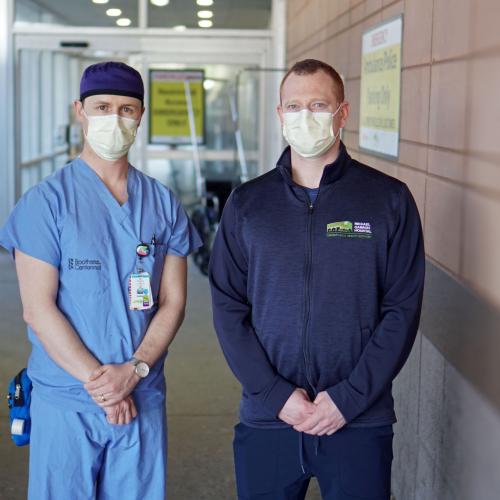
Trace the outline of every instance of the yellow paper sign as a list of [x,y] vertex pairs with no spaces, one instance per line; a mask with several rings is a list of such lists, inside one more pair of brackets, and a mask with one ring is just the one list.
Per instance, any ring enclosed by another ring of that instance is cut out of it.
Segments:
[[198,144],[204,143],[204,121],[205,109],[203,82],[205,73],[201,70],[180,71],[176,70],[150,70],[150,92],[149,99],[150,105],[149,110],[150,114],[149,127],[149,143],[154,144],[192,144],[192,136],[190,124],[189,107],[186,92],[186,84],[188,84],[190,93],[196,139]]

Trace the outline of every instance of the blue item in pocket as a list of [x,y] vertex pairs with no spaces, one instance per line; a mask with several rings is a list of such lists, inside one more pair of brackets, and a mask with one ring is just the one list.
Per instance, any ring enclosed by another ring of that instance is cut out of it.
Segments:
[[30,410],[32,383],[27,374],[27,370],[23,368],[10,382],[9,387],[8,400],[11,428],[11,436],[14,442],[18,446],[23,446],[29,444],[31,423]]

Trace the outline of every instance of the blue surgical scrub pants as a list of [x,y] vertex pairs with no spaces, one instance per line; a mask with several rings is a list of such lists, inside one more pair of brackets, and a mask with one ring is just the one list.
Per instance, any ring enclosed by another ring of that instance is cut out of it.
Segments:
[[292,428],[278,429],[265,429],[253,428],[240,423],[235,428],[234,447],[236,478],[239,500],[304,500],[311,477],[317,477],[323,500],[389,500],[390,496],[391,477],[393,429],[391,424],[377,427],[344,427],[332,435],[318,437],[299,433]]
[[164,405],[156,408],[138,412],[138,416],[128,425],[113,425],[108,423],[103,413],[79,413],[61,409],[41,399],[34,390],[32,394],[31,411],[32,425],[30,441],[29,479],[28,500],[117,500],[165,500],[165,494],[167,450],[166,425],[166,413]]

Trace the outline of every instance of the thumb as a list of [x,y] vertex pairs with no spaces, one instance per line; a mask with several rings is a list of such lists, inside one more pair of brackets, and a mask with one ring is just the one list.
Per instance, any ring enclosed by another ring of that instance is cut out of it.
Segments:
[[92,372],[92,373],[89,378],[89,381],[94,381],[97,379],[106,371],[104,366],[101,366]]
[[302,388],[298,388],[300,389],[297,389],[297,392],[302,398],[303,399],[307,401],[311,401],[310,400],[309,396],[306,390]]
[[331,402],[331,398],[329,395],[326,391],[321,391],[323,392],[318,393],[314,401],[314,404],[318,405],[320,403],[326,400],[330,400]]

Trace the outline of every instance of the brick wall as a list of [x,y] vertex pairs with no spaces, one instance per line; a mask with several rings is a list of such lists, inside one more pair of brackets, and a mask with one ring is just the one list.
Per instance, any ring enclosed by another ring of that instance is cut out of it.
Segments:
[[[346,99],[351,103],[351,115],[344,133],[344,140],[352,156],[407,183],[416,199],[423,222],[428,265],[437,270],[429,293],[452,286],[458,297],[474,296],[479,300],[452,303],[451,308],[471,319],[479,307],[494,319],[487,324],[477,322],[459,331],[444,324],[439,327],[439,341],[432,321],[427,328],[422,326],[410,359],[396,381],[394,391],[399,420],[396,431],[393,490],[396,500],[491,500],[500,498],[500,407],[491,395],[499,393],[500,379],[496,361],[489,362],[488,352],[500,353],[500,325],[497,320],[500,309],[500,0],[289,0],[287,17],[287,64],[310,57],[328,61],[346,78]],[[400,156],[398,162],[380,159],[358,150],[359,111],[362,33],[377,23],[403,13],[403,41]],[[427,310],[435,316],[438,312],[427,296]]]

